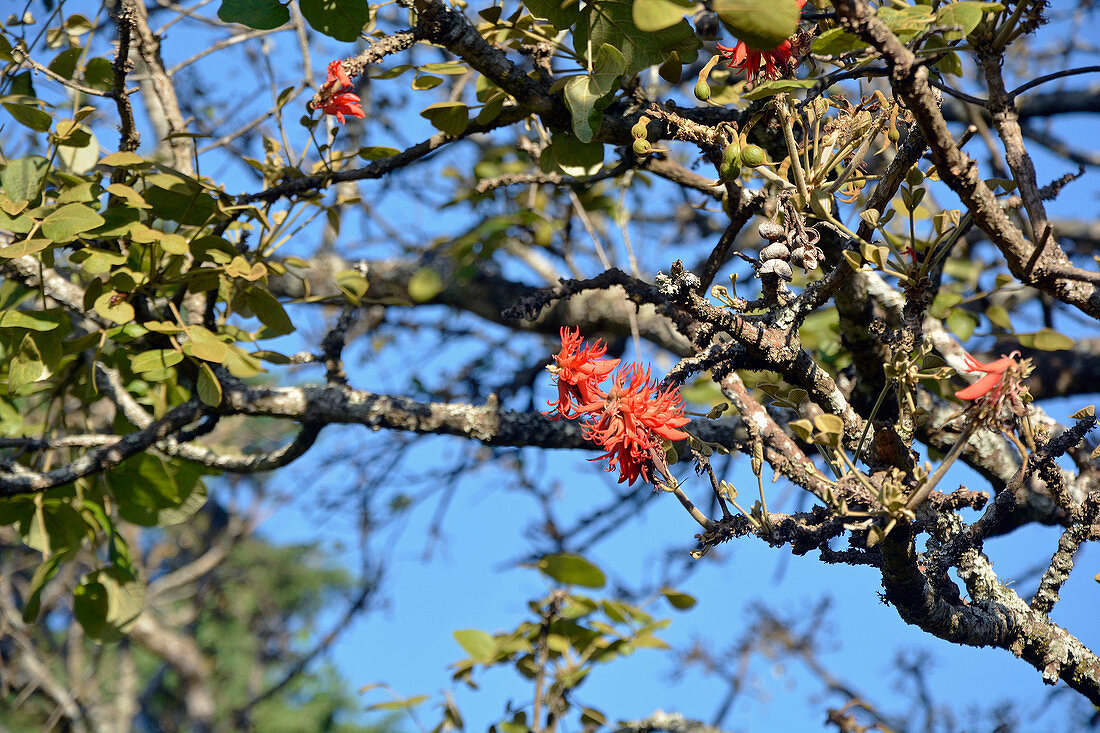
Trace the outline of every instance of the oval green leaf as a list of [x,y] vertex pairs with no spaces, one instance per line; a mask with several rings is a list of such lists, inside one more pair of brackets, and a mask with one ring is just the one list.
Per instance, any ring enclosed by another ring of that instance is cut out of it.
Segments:
[[540,559],[537,566],[539,570],[552,579],[564,584],[595,588],[601,588],[607,583],[604,573],[594,564],[582,557],[571,554],[556,554],[546,556]]

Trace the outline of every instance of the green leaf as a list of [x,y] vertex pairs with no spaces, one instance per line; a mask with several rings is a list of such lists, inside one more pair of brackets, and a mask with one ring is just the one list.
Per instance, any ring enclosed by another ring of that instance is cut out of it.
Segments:
[[393,711],[408,710],[421,704],[430,698],[425,695],[419,695],[371,705],[366,708],[367,711]]
[[1033,334],[1019,334],[1020,343],[1026,347],[1044,351],[1052,351],[1067,350],[1073,348],[1075,342],[1073,338],[1049,328],[1045,328]]
[[673,51],[678,52],[683,63],[692,63],[697,57],[701,44],[689,23],[683,19],[668,28],[654,32],[641,31],[633,21],[632,1],[628,0],[597,0],[586,4],[576,25],[573,42],[574,50],[582,60],[588,59],[589,48],[596,52],[605,44],[617,49],[623,54],[625,65],[623,73],[629,76],[647,67],[662,63]]
[[1012,331],[1013,327],[1008,312],[1003,306],[997,305],[991,305],[986,310],[986,316],[993,324],[1008,331]]
[[368,0],[300,0],[299,7],[306,20],[314,29],[339,41],[350,42],[357,40],[364,28],[370,22],[370,6]]
[[5,247],[0,248],[0,257],[9,258],[16,258],[39,252],[53,245],[55,243],[49,239],[41,238],[35,238],[33,239],[21,240]]
[[34,340],[28,332],[23,338],[11,359],[8,366],[8,395],[14,394],[23,387],[36,381],[47,371],[39,350]]
[[543,154],[547,159],[549,165],[556,164],[557,168],[567,175],[578,177],[593,175],[601,169],[604,161],[604,145],[598,142],[584,143],[575,136],[556,132],[551,135],[551,143]]
[[959,40],[972,33],[981,22],[985,13],[1002,9],[1001,4],[996,2],[977,2],[968,0],[942,5],[937,9],[935,19],[936,25],[944,28],[942,35],[945,41],[949,42]]
[[255,355],[247,353],[235,346],[230,345],[224,363],[224,364],[232,376],[239,378],[248,378],[253,377],[263,372],[264,370],[260,361]]
[[107,481],[118,504],[119,515],[127,521],[144,526],[167,526],[185,521],[202,507],[206,500],[206,489],[201,479],[202,469],[181,460],[164,458],[147,453],[140,453],[128,459],[107,473]]
[[21,159],[10,161],[0,174],[0,184],[5,195],[12,201],[23,201],[36,199],[41,190],[43,181],[49,169],[49,163],[45,157],[32,155]]
[[48,66],[50,70],[68,80],[73,79],[76,67],[76,63],[85,49],[78,47],[73,47],[65,50],[56,55]]
[[205,404],[212,407],[216,407],[221,404],[223,394],[220,383],[210,366],[204,363],[200,365],[199,374],[197,379],[196,388],[200,400]]
[[65,500],[54,499],[43,501],[29,520],[21,522],[19,529],[27,545],[41,552],[47,557],[57,554],[73,555],[83,546],[84,542],[89,536],[91,529],[80,513]]
[[523,3],[534,17],[549,21],[556,29],[563,30],[572,26],[577,20],[579,9],[579,0],[523,0]]
[[933,19],[931,6],[918,5],[902,8],[880,7],[876,13],[880,19],[884,21],[893,33],[904,43],[910,40],[932,23]]
[[473,661],[485,664],[490,662],[494,659],[497,646],[496,642],[492,636],[484,631],[472,629],[453,631],[453,636],[458,643],[470,656]]
[[610,94],[606,100],[597,91],[591,77],[587,76],[577,76],[569,79],[564,88],[564,100],[572,115],[572,129],[578,140],[583,143],[590,143],[598,132],[602,122],[602,111],[610,101]]
[[422,303],[429,301],[443,290],[444,284],[441,277],[435,270],[425,267],[421,267],[413,273],[408,282],[408,290],[410,298],[415,302]]
[[686,610],[695,606],[697,602],[693,596],[673,589],[666,588],[661,590],[661,592],[673,607],[679,610]]
[[99,162],[105,166],[119,167],[145,167],[149,165],[149,162],[135,153],[127,151],[121,151],[107,155]]
[[271,292],[261,287],[251,287],[247,292],[246,299],[249,307],[257,317],[265,326],[276,334],[283,335],[293,332],[295,328],[284,308]]
[[843,419],[836,415],[825,413],[815,417],[813,422],[816,428],[821,432],[827,434],[831,434],[842,435],[844,431],[844,424]]
[[219,19],[225,22],[238,23],[257,30],[272,30],[290,21],[290,13],[288,8],[277,0],[223,0],[217,13]]
[[55,242],[61,243],[71,241],[79,234],[95,228],[105,223],[105,219],[88,206],[74,203],[62,206],[51,213],[42,222],[42,233]]
[[101,57],[96,57],[89,60],[84,70],[84,81],[85,85],[98,91],[108,91],[113,88],[114,78],[114,71],[112,63],[108,59]]
[[773,50],[796,32],[800,16],[800,9],[794,0],[715,0],[712,9],[731,33],[751,48],[763,51]]
[[41,608],[41,595],[47,584],[58,572],[61,562],[71,556],[71,553],[59,553],[51,556],[37,567],[32,577],[29,590],[30,592],[24,605],[22,616],[25,623],[31,623],[36,620]]
[[45,132],[49,130],[52,123],[52,119],[49,114],[41,110],[34,106],[4,102],[3,106],[12,116],[19,123],[29,128],[38,132]]
[[181,362],[184,358],[181,353],[173,349],[157,349],[140,353],[131,359],[130,367],[133,372],[138,373],[169,368]]
[[431,74],[458,75],[466,74],[470,69],[462,63],[454,62],[436,62],[425,64],[419,67],[419,71]]
[[469,122],[467,105],[460,102],[441,102],[430,105],[419,114],[431,122],[434,127],[448,134],[456,137],[461,135],[466,129]]
[[694,3],[689,0],[635,0],[632,9],[632,20],[640,30],[648,32],[657,31],[673,26],[683,19],[686,11],[694,8]]
[[51,331],[59,325],[57,321],[42,318],[40,313],[11,310],[0,312],[0,329],[23,328],[35,331]]
[[74,592],[73,613],[89,637],[96,641],[105,642],[118,640],[136,622],[145,605],[145,586],[127,573],[115,567],[106,567],[87,574]]
[[592,84],[596,92],[602,96],[611,92],[617,88],[626,66],[625,58],[620,50],[608,44],[604,44],[599,48],[591,76]]
[[142,192],[146,201],[153,206],[159,218],[175,221],[185,225],[202,226],[215,216],[217,209],[214,200],[197,184],[172,174],[155,174],[145,178],[151,185]]
[[80,146],[75,146],[70,143],[79,140],[76,136],[71,137],[58,148],[58,156],[62,162],[65,170],[80,175],[84,175],[93,169],[97,162],[100,150],[98,141],[93,134],[89,134],[87,144]]
[[814,79],[781,79],[770,81],[760,84],[749,92],[743,95],[743,99],[750,100],[757,100],[783,93],[812,88],[818,81]]
[[944,321],[945,325],[964,342],[968,340],[978,325],[978,318],[970,312],[960,308],[957,308],[952,310]]
[[117,324],[124,325],[134,321],[135,311],[133,307],[125,298],[126,294],[112,290],[108,290],[99,295],[94,302],[93,309],[101,316]]
[[[572,115],[572,127],[577,139],[584,143],[590,143],[598,132],[602,122],[602,112],[611,101],[614,90],[618,87],[626,66],[626,60],[622,52],[609,44],[604,43],[599,49],[591,75],[575,77],[567,81],[564,90],[564,99]],[[602,163],[602,150],[600,157]]]
[[401,151],[395,148],[375,146],[360,147],[357,154],[364,160],[373,161],[388,158],[396,155]]
[[858,37],[843,28],[837,27],[824,32],[814,40],[812,48],[815,53],[826,55],[837,55],[861,49],[869,45]]
[[190,340],[184,346],[184,350],[194,357],[219,364],[225,361],[229,353],[229,345],[208,330],[200,326],[192,326],[187,330]]
[[434,88],[443,82],[442,78],[426,74],[415,77],[411,83],[411,88],[415,90],[426,90]]
[[540,571],[551,578],[563,584],[597,588],[604,587],[606,579],[603,573],[597,566],[580,556],[571,554],[555,554],[546,556],[540,559],[537,566]]

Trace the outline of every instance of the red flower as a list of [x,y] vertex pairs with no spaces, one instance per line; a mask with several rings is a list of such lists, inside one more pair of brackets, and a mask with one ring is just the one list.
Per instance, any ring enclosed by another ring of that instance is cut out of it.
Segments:
[[656,380],[651,380],[649,370],[638,364],[633,364],[614,375],[610,391],[605,393],[599,386],[619,363],[618,359],[603,359],[607,349],[598,342],[586,346],[578,331],[561,328],[562,350],[554,356],[556,364],[547,368],[555,375],[559,395],[549,414],[555,419],[562,417],[583,420],[582,429],[585,438],[598,444],[608,452],[592,460],[609,459],[608,471],[620,470],[619,482],[633,483],[640,477],[649,482],[653,466],[664,466],[662,439],[673,441],[688,439],[688,434],[679,429],[690,421],[683,414],[684,405],[678,389],[674,387],[659,392]]
[[351,80],[343,69],[340,60],[333,60],[328,67],[328,77],[319,91],[320,103],[318,107],[326,114],[334,114],[341,125],[345,123],[345,114],[364,119],[365,113],[360,104],[361,98],[351,92],[352,87]]
[[956,392],[955,396],[962,400],[976,400],[992,395],[992,400],[997,401],[1003,394],[1006,381],[1005,376],[1010,369],[1018,364],[1016,359],[1020,352],[1014,350],[1011,354],[988,364],[981,363],[968,354],[965,357],[969,372],[985,373],[979,380],[965,388]]
[[598,340],[592,345],[581,348],[583,341],[578,328],[571,332],[568,328],[563,327],[560,332],[562,344],[562,350],[554,356],[557,366],[549,368],[555,376],[559,392],[558,401],[549,403],[553,409],[549,412],[560,417],[577,418],[606,397],[598,386],[621,362],[617,359],[602,359],[607,350]]
[[[739,40],[736,46],[731,48],[719,43],[717,49],[720,55],[727,60],[727,67],[744,70],[750,82],[754,82],[759,74],[762,62],[765,68],[764,75],[767,79],[778,79],[790,72],[793,49],[792,42],[788,38],[773,49],[757,49],[750,47],[743,41]],[[807,0],[796,0],[800,11]]]
[[637,363],[617,373],[601,411],[593,415],[595,421],[583,426],[586,439],[600,444],[608,452],[592,460],[609,459],[608,471],[620,470],[619,483],[628,482],[632,485],[640,475],[646,482],[650,480],[649,471],[656,453],[663,448],[654,435],[671,441],[688,439],[688,434],[678,429],[690,421],[683,414],[683,402],[677,388],[671,387],[663,392],[657,392],[656,380],[651,380],[649,371]]

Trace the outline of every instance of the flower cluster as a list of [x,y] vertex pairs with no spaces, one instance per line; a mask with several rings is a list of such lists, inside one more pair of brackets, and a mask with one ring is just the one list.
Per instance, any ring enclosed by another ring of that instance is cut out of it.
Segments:
[[648,369],[639,364],[630,364],[613,375],[610,388],[605,393],[600,385],[619,364],[619,360],[602,358],[607,349],[598,342],[587,346],[577,330],[562,328],[561,333],[562,347],[549,369],[556,379],[558,390],[558,401],[549,403],[552,409],[548,413],[555,418],[581,419],[584,438],[600,445],[607,452],[593,460],[609,459],[608,471],[619,470],[619,483],[626,482],[631,485],[640,477],[648,483],[653,466],[663,466],[663,446],[660,439],[672,441],[688,439],[688,434],[678,429],[690,421],[683,414],[683,401],[676,387],[660,390]]
[[[764,64],[764,78],[769,79],[778,79],[791,72],[791,59],[795,52],[791,39],[787,39],[772,49],[758,49],[748,46],[742,39],[732,48],[717,43],[717,49],[722,58],[726,60],[729,68],[744,70],[750,82],[754,82],[759,74],[761,65]],[[807,0],[796,0],[800,11]]]
[[365,118],[365,113],[361,106],[361,98],[350,91],[353,87],[350,79],[344,70],[339,60],[333,60],[328,67],[328,75],[326,80],[319,91],[320,103],[316,106],[326,114],[334,114],[341,125],[345,123],[345,114],[358,118]]
[[1008,355],[987,364],[978,361],[968,354],[965,356],[969,372],[982,373],[982,377],[967,387],[956,392],[955,396],[959,399],[972,402],[978,408],[980,419],[990,426],[1000,425],[1003,408],[1008,407],[1010,411],[1019,416],[1026,414],[1025,402],[1031,400],[1023,381],[1030,373],[1032,369],[1030,359],[1019,360],[1020,351],[1013,351]]

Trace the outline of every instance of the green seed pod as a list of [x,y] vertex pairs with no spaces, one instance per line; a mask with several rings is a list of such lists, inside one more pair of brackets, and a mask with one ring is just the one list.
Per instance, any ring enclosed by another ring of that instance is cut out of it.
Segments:
[[719,170],[721,177],[727,180],[731,180],[739,177],[741,172],[741,150],[737,142],[729,143],[723,150],[722,161]]
[[638,122],[631,128],[631,132],[634,138],[639,139],[645,139],[647,135],[647,125],[642,122]]
[[633,150],[636,155],[641,156],[645,156],[652,150],[652,146],[650,142],[644,138],[637,138],[633,144]]
[[709,100],[712,94],[711,89],[705,80],[699,79],[694,88],[694,94],[697,99],[704,102]]
[[888,131],[887,136],[891,142],[897,142],[900,137],[900,133],[897,127],[891,127]]
[[750,144],[741,149],[741,160],[744,165],[754,168],[764,164],[767,159],[766,153],[762,147],[754,144]]

